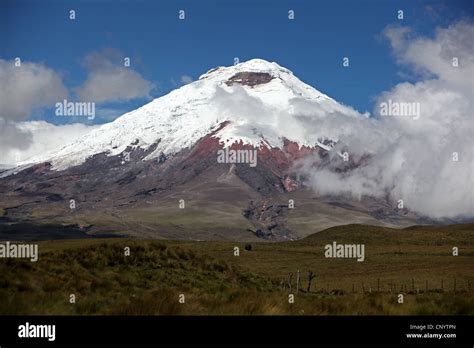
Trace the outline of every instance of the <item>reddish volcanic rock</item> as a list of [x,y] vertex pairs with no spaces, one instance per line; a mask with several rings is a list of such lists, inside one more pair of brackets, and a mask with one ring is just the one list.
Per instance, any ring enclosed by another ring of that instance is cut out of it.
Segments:
[[41,174],[46,172],[50,170],[51,166],[52,165],[48,162],[43,162],[30,167],[24,170],[24,173],[27,174]]
[[315,147],[311,148],[307,146],[301,146],[301,147],[295,142],[289,141],[288,139],[284,139],[284,141],[283,148],[284,152],[288,153],[293,160],[299,159],[315,151],[319,151],[317,150],[320,149]]
[[[289,175],[295,161],[315,151],[321,151],[318,147],[311,148],[307,146],[300,146],[295,142],[284,139],[282,148],[275,147],[271,148],[264,144],[264,139],[257,149],[257,167],[251,168],[246,164],[237,164],[237,175],[243,180],[261,192],[271,192],[275,190],[282,192],[290,192],[295,190],[299,187],[298,182],[290,177]],[[204,170],[206,166],[217,163],[218,150],[223,149],[225,145],[217,135],[219,131],[231,123],[228,121],[223,123],[214,131],[200,140],[194,147],[191,152],[182,163],[182,169],[192,169],[193,173],[187,174],[193,176]],[[229,150],[255,150],[255,147],[240,140],[239,142],[235,142],[229,146]]]
[[198,142],[191,153],[188,159],[195,159],[195,157],[200,158],[207,157],[212,154],[217,157],[217,151],[223,147],[221,143],[220,144],[220,139],[216,137],[216,134],[231,122],[227,121],[222,123],[221,123],[217,129],[211,133],[207,135]]
[[307,146],[302,146],[300,147],[297,143],[284,139],[283,149],[277,148],[268,148],[263,146],[259,148],[258,156],[259,160],[270,162],[280,171],[286,171],[292,168],[294,161],[304,157],[307,155],[320,150],[317,147],[311,148]]
[[252,87],[260,84],[264,84],[270,82],[274,77],[267,73],[259,72],[239,72],[230,78],[226,83],[229,86],[233,85],[233,83],[238,83],[244,85],[250,86]]

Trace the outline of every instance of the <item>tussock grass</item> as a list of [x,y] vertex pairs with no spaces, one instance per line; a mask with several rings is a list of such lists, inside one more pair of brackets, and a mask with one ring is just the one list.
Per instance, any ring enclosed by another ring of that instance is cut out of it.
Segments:
[[[245,251],[243,242],[188,242],[127,239],[77,240],[41,242],[39,262],[17,259],[0,259],[0,315],[34,314],[95,315],[266,315],[404,315],[408,314],[429,315],[474,315],[474,232],[472,225],[462,225],[434,227],[414,227],[402,230],[360,225],[349,225],[330,229],[296,242],[274,243],[253,243],[251,251]],[[323,247],[334,240],[340,243],[366,243],[366,261],[359,263],[354,260],[329,260],[324,258]],[[281,287],[281,280],[286,279],[290,271],[294,273],[291,293],[295,294],[295,304],[287,303],[290,289]],[[316,275],[310,292],[306,292],[306,273],[310,269]],[[302,289],[296,296],[295,279],[297,269],[301,271]],[[459,246],[460,255],[455,257],[450,254],[453,246]],[[76,304],[69,304],[69,294],[76,294]],[[234,246],[239,246],[241,255],[237,258],[233,254]],[[404,294],[404,304],[399,304],[396,298],[400,293]],[[124,247],[130,247],[131,256],[124,256]],[[179,294],[184,294],[186,303],[179,303]]]

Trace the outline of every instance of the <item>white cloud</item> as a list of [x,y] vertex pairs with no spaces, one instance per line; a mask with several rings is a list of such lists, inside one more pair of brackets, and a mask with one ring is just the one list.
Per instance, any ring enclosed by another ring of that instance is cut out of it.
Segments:
[[67,97],[68,93],[59,74],[42,64],[27,62],[22,62],[20,67],[16,67],[13,60],[7,61],[0,58],[0,117],[5,120],[16,121],[26,119],[34,109],[45,107],[54,106],[54,103]]
[[88,55],[84,60],[84,65],[88,70],[88,76],[85,82],[80,86],[75,88],[76,95],[78,100],[100,103],[104,102],[125,101],[140,98],[150,98],[150,92],[154,88],[154,84],[144,78],[131,67],[124,66],[124,56],[118,51],[114,49],[107,49],[100,52],[95,52]]
[[[472,42],[474,35],[474,27],[472,23],[460,21],[447,28],[437,28],[434,39],[422,37],[414,37],[415,34],[407,27],[396,27],[390,26],[385,29],[383,33],[389,40],[398,62],[412,66],[415,71],[428,77],[430,76],[438,79],[451,88],[455,89],[464,88],[473,88],[474,65],[473,46]],[[453,58],[457,58],[459,61],[460,69],[453,69],[452,63]]]
[[[251,143],[256,139],[255,134],[263,134],[266,140],[274,146],[278,146],[283,138],[306,145],[313,145],[323,138],[337,139],[341,135],[353,131],[355,127],[366,126],[360,122],[367,119],[366,115],[362,115],[353,109],[331,100],[316,101],[303,99],[299,97],[288,99],[288,105],[284,104],[277,106],[272,103],[264,102],[260,99],[249,94],[244,87],[236,84],[229,88],[223,88],[218,86],[209,104],[216,108],[213,114],[225,115],[233,123],[233,127],[226,127],[220,134],[224,137],[237,137]],[[348,127],[350,121],[350,127],[343,128],[344,121]]]
[[[81,124],[55,125],[42,121],[36,121],[28,122],[24,121],[37,109],[52,107],[58,102],[69,98],[69,93],[58,73],[44,65],[39,63],[23,62],[16,68],[14,60],[9,61],[0,58],[0,164],[10,166],[59,148],[78,137],[83,135],[95,127]],[[117,50],[107,49],[99,53],[93,53],[85,57],[84,64],[89,71],[87,79],[82,86],[75,89],[78,99],[99,103],[113,101],[124,101],[136,98],[147,98],[154,85],[131,68],[123,66],[123,56]],[[112,120],[124,113],[119,109],[98,107],[98,117],[104,120]]]
[[[44,121],[27,121],[5,126],[5,121],[0,120],[0,145],[1,151],[0,164],[13,166],[22,162],[27,162],[33,157],[37,158],[44,154],[61,148],[65,145],[79,137],[89,132],[99,126],[91,126],[80,124],[54,125]],[[10,141],[4,141],[4,135],[8,136],[13,129]],[[12,146],[13,142],[18,143],[18,146]],[[20,141],[15,140],[20,138]]]
[[58,101],[68,97],[68,92],[62,81],[61,76],[53,70],[42,64],[22,61],[20,66],[15,66],[15,60],[8,61],[0,58],[0,163],[5,164],[17,163],[16,158],[23,154],[27,155],[38,150],[40,154],[43,147],[35,147],[36,137],[31,127],[25,127],[21,121],[26,119],[34,110],[46,107],[52,107]]
[[[474,47],[472,43],[474,28],[472,23],[459,22],[447,28],[437,29],[434,39],[413,37],[407,28],[388,27],[383,33],[389,40],[398,61],[412,68],[425,79],[416,83],[401,83],[379,96],[374,112],[376,119],[361,121],[365,125],[352,127],[352,122],[341,120],[340,127],[349,131],[344,134],[340,131],[338,147],[346,145],[351,156],[370,154],[371,158],[358,168],[337,173],[334,167],[343,165],[337,156],[328,166],[320,167],[322,159],[316,158],[313,163],[305,162],[300,169],[309,178],[308,182],[321,194],[347,194],[356,197],[367,195],[390,198],[394,203],[402,199],[406,207],[423,215],[438,218],[474,217],[473,195],[474,139],[474,123],[472,111],[474,107]],[[397,102],[420,102],[420,117],[416,120],[411,117],[384,117],[379,114],[379,105],[390,100]],[[459,67],[453,67],[453,57],[458,57]],[[453,161],[453,152],[458,153],[459,161]]]
[[21,153],[19,152],[26,149],[32,144],[31,138],[32,134],[28,130],[20,129],[16,123],[0,118],[0,163],[10,163],[11,154],[9,154],[12,150],[16,153]]

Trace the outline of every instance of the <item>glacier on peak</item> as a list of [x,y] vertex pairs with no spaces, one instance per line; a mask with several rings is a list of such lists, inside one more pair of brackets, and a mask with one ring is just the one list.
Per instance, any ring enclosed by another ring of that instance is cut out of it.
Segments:
[[[157,158],[162,154],[173,154],[185,148],[191,147],[201,138],[215,131],[214,137],[218,137],[223,146],[228,146],[241,141],[252,146],[281,147],[285,138],[302,146],[322,146],[318,139],[324,138],[337,141],[337,132],[317,128],[318,119],[329,117],[333,114],[348,117],[357,117],[362,116],[357,111],[341,104],[300,80],[289,70],[280,66],[276,63],[257,58],[228,67],[217,67],[200,76],[199,80],[183,86],[138,108],[119,117],[112,122],[100,126],[53,153],[48,153],[33,159],[34,163],[49,161],[52,165],[52,169],[61,170],[81,164],[88,158],[96,154],[118,155],[130,147],[140,147],[146,149],[155,144],[155,149],[143,159],[148,160]],[[239,83],[226,83],[239,73],[267,73],[271,78],[255,85],[247,85]],[[229,122],[225,127],[218,129],[225,122]]]

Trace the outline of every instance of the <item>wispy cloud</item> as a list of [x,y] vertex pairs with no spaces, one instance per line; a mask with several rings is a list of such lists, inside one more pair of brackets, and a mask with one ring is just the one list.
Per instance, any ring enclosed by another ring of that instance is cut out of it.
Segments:
[[188,75],[182,75],[181,78],[181,82],[184,84],[188,84],[193,82],[194,81],[193,78]]

